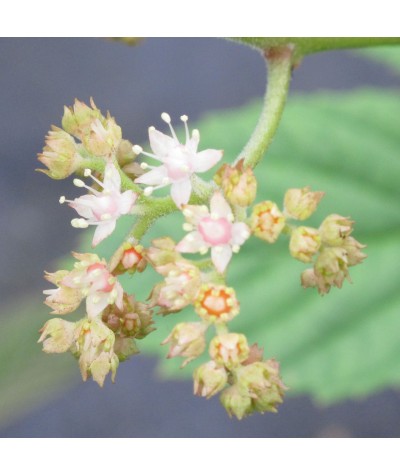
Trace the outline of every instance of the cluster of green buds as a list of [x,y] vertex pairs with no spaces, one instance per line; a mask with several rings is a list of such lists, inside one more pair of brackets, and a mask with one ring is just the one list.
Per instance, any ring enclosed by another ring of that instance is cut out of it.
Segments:
[[[49,132],[43,152],[38,159],[49,168],[43,172],[55,179],[65,178],[74,173],[92,180],[92,187],[79,178],[74,178],[74,185],[89,192],[73,200],[60,199],[60,203],[67,203],[81,216],[70,221],[75,228],[96,227],[92,242],[93,248],[112,234],[120,215],[132,215],[133,228],[108,262],[94,253],[73,254],[76,261],[72,270],[60,270],[45,276],[56,288],[45,291],[47,304],[57,316],[75,312],[84,301],[87,312],[82,319],[72,322],[56,317],[46,322],[41,331],[40,341],[46,353],[70,352],[78,359],[83,380],[90,376],[102,386],[108,373],[114,381],[118,364],[139,352],[138,342],[154,330],[153,312],[166,316],[191,307],[195,320],[177,323],[163,343],[169,345],[168,358],[182,357],[184,366],[208,352],[208,361],[194,370],[194,393],[207,399],[219,393],[221,402],[229,414],[240,419],[255,412],[275,412],[282,401],[286,388],[281,379],[278,364],[273,358],[266,359],[256,343],[250,346],[244,334],[231,332],[228,325],[239,316],[240,306],[237,293],[227,282],[227,272],[232,258],[252,235],[272,244],[283,234],[290,235],[289,249],[292,256],[305,263],[313,263],[313,267],[301,274],[304,287],[317,287],[320,293],[327,293],[332,286],[340,287],[348,274],[348,267],[358,264],[366,256],[360,251],[364,247],[351,236],[352,221],[337,215],[328,216],[318,229],[294,225],[293,221],[305,221],[315,210],[324,193],[304,188],[287,190],[282,211],[272,200],[254,204],[257,188],[254,172],[242,158],[235,165],[223,164],[210,183],[202,182],[196,174],[210,170],[222,157],[223,151],[211,149],[198,152],[200,133],[196,129],[189,133],[187,116],[180,117],[185,127],[186,143],[179,141],[168,114],[160,116],[168,124],[172,136],[168,136],[150,126],[149,141],[153,153],[144,152],[142,148],[122,139],[121,129],[110,115],[103,116],[91,100],[90,107],[76,100],[74,107],[65,109],[61,130],[55,127]],[[176,211],[181,212],[183,229],[187,234],[177,243],[168,236],[156,238],[150,246],[143,243],[144,234],[157,218]],[[163,279],[154,285],[146,302],[140,302],[123,288],[119,279],[121,275],[145,272],[151,266]],[[152,191],[170,186],[171,198],[152,198]],[[158,162],[157,167],[137,159],[140,154]],[[199,254],[201,259],[190,259],[184,254]]]

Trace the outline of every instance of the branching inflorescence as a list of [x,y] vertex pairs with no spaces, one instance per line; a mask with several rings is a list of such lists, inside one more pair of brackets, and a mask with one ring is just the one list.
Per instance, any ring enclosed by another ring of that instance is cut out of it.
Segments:
[[[76,229],[96,225],[92,245],[96,246],[113,232],[118,218],[123,215],[133,215],[133,230],[108,262],[93,253],[73,254],[76,261],[72,270],[61,270],[44,276],[57,288],[45,291],[47,304],[57,316],[75,311],[85,300],[86,316],[78,322],[70,322],[58,317],[47,321],[41,331],[44,352],[57,353],[69,351],[78,359],[83,380],[90,376],[102,387],[108,372],[114,381],[118,363],[139,352],[137,342],[154,330],[153,310],[165,315],[178,312],[188,306],[193,308],[194,321],[178,323],[163,343],[169,346],[168,358],[180,356],[184,366],[208,350],[210,360],[194,370],[194,394],[208,398],[220,393],[221,402],[229,414],[241,418],[254,412],[274,412],[283,399],[285,387],[280,377],[278,363],[273,359],[263,359],[263,352],[256,343],[249,343],[245,335],[229,331],[229,323],[239,315],[240,305],[235,290],[227,284],[226,277],[230,260],[252,236],[272,245],[282,235],[289,235],[289,251],[294,258],[312,266],[301,274],[302,287],[316,287],[321,294],[328,293],[332,286],[341,287],[344,280],[349,278],[349,268],[363,261],[362,245],[351,236],[352,220],[335,214],[328,216],[318,229],[301,224],[315,211],[324,193],[305,187],[286,191],[282,208],[270,200],[255,203],[257,184],[253,169],[261,153],[260,146],[253,144],[257,159],[245,155],[233,165],[223,164],[208,184],[196,175],[210,169],[222,160],[221,150],[198,151],[201,134],[196,130],[189,134],[186,115],[181,117],[186,131],[185,144],[179,141],[168,114],[163,113],[162,118],[170,127],[171,137],[150,127],[149,136],[152,153],[147,153],[139,146],[122,139],[121,129],[110,115],[103,116],[92,101],[90,107],[77,100],[73,107],[65,109],[61,130],[54,127],[49,133],[44,150],[39,159],[47,168],[43,172],[55,179],[66,178],[75,173],[74,184],[88,192],[73,200],[59,199],[74,209],[79,216],[71,221]],[[150,290],[148,302],[139,302],[124,290],[117,277],[123,274],[145,271],[146,265],[151,266],[164,278]],[[140,241],[147,230],[159,217],[175,211],[182,213],[183,229],[187,234],[177,243],[167,236],[156,239],[146,249]],[[170,188],[171,198],[156,198],[152,196],[153,189]],[[149,157],[156,165],[137,160],[138,155]],[[193,254],[210,257],[189,259]],[[89,187],[81,177],[94,182]]]

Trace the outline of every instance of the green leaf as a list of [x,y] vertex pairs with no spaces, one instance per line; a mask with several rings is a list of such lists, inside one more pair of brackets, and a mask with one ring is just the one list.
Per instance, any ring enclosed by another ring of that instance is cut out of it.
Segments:
[[393,46],[385,46],[378,48],[369,48],[362,50],[357,51],[357,54],[367,57],[367,58],[382,64],[388,67],[393,71],[398,74],[400,73],[400,48]]
[[[306,266],[289,257],[285,236],[274,246],[251,238],[234,258],[229,273],[229,284],[236,288],[242,311],[232,323],[232,329],[246,334],[251,342],[257,342],[265,348],[265,356],[279,359],[285,383],[291,388],[289,394],[307,393],[324,402],[332,402],[343,398],[360,396],[400,382],[400,306],[398,253],[400,233],[400,142],[399,129],[400,97],[392,92],[361,91],[353,94],[325,94],[290,98],[277,135],[267,156],[256,171],[259,182],[258,200],[271,199],[281,204],[286,188],[307,186],[327,192],[317,212],[308,223],[317,227],[325,215],[337,213],[352,217],[356,222],[354,237],[367,245],[368,257],[363,264],[351,269],[353,284],[345,283],[342,289],[332,289],[330,294],[321,297],[312,289],[303,290],[300,286],[300,274]],[[48,317],[48,309],[40,303],[42,297],[38,296],[2,314],[0,330],[0,424],[21,416],[30,407],[43,402],[80,377],[75,359],[69,355],[44,355],[36,342],[39,329]],[[226,161],[234,160],[256,124],[260,106],[255,104],[238,109],[209,116],[198,124],[202,138],[201,147],[224,148]],[[197,319],[191,308],[179,314],[156,318],[158,330],[138,343],[143,353],[161,356],[161,374],[176,378],[190,376],[198,361],[179,371],[179,359],[164,360],[168,348],[159,345],[178,321]],[[151,269],[123,280],[127,291],[145,300],[151,287],[160,277]],[[177,213],[156,223],[143,241],[148,244],[151,238],[170,234],[178,241],[185,233],[181,230],[182,216]],[[116,233],[99,246],[98,253],[109,258],[131,225],[126,217],[119,223]],[[90,253],[91,232],[86,234],[81,249]],[[59,267],[68,268],[73,262],[68,258]],[[80,318],[78,312],[67,319]]]

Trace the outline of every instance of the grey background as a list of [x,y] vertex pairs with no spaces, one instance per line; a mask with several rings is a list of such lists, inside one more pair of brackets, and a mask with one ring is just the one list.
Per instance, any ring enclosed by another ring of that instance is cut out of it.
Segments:
[[[134,49],[103,39],[0,39],[0,148],[2,171],[0,175],[0,255],[1,263],[0,298],[3,306],[13,302],[28,289],[39,293],[43,290],[42,272],[52,260],[72,250],[76,232],[59,213],[58,196],[75,196],[71,180],[55,182],[33,171],[38,165],[35,156],[42,148],[45,135],[51,124],[59,125],[64,104],[72,104],[75,97],[87,102],[91,95],[102,110],[109,109],[122,127],[125,137],[137,143],[145,139],[147,127],[158,119],[161,111],[168,111],[174,118],[184,113],[194,120],[207,112],[241,105],[264,94],[264,65],[257,52],[236,44],[215,39],[148,39]],[[400,399],[398,391],[390,390],[361,401],[352,401],[327,408],[318,407],[307,397],[288,398],[277,415],[253,416],[244,421],[229,420],[217,400],[206,401],[192,396],[191,382],[158,381],[154,370],[155,360],[140,356],[120,366],[117,384],[100,389],[92,382],[83,384],[76,377],[76,386],[55,400],[0,432],[2,437],[317,437],[321,436],[396,437],[400,436]],[[349,52],[331,52],[308,57],[294,75],[291,92],[305,93],[322,89],[349,89],[362,86],[399,87],[398,79],[387,70]]]

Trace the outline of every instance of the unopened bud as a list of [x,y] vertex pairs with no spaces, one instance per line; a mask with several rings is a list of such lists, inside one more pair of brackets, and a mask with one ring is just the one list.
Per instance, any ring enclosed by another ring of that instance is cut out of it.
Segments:
[[232,368],[240,364],[248,358],[250,350],[246,338],[243,334],[231,333],[226,333],[215,337],[211,340],[209,350],[211,358],[219,365],[223,365],[228,368]]
[[233,385],[222,392],[220,399],[221,403],[227,411],[230,417],[233,415],[240,420],[244,417],[252,413],[252,400],[248,393],[237,385]]
[[270,243],[272,243],[276,241],[285,225],[285,218],[275,203],[270,201],[264,201],[254,206],[250,220],[252,232],[258,237]]
[[284,201],[285,213],[290,217],[300,220],[304,220],[311,216],[316,209],[319,202],[325,194],[319,191],[315,192],[312,192],[310,187],[305,187],[303,188],[298,188],[290,189],[285,193]]
[[289,248],[291,255],[295,258],[301,261],[306,263],[311,262],[313,257],[318,251],[321,245],[321,239],[318,230],[309,227],[301,226],[293,230],[290,241]]
[[322,223],[319,229],[321,237],[323,243],[332,246],[341,246],[346,238],[351,234],[352,230],[352,226],[354,222],[347,218],[336,214],[332,214],[327,217]]
[[257,186],[257,182],[251,167],[244,167],[244,159],[242,159],[234,166],[225,163],[218,171],[213,180],[222,188],[224,194],[230,203],[242,207],[247,207],[254,201],[256,194]]
[[342,246],[343,249],[347,252],[347,256],[348,266],[353,266],[358,264],[362,262],[367,256],[367,255],[360,251],[366,247],[366,246],[362,244],[352,237],[350,236],[345,239],[345,240]]
[[226,370],[222,367],[217,365],[214,361],[209,361],[196,369],[193,374],[194,380],[194,394],[204,397],[209,398],[221,391],[225,386],[227,384],[228,378]]
[[47,353],[62,353],[68,351],[73,343],[74,339],[75,323],[69,322],[60,318],[53,318],[46,322],[44,326],[40,331],[41,335],[38,341],[39,343],[43,343],[43,351]]

